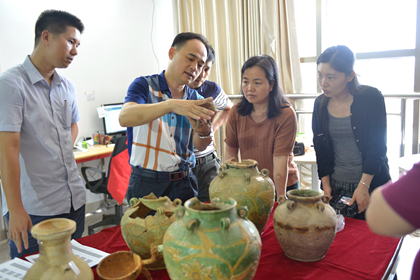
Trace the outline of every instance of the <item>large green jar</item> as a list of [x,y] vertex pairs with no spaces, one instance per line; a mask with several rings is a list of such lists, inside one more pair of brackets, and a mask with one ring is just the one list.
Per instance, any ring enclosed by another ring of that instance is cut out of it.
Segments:
[[233,160],[227,161],[223,167],[221,167],[218,176],[211,183],[209,189],[210,199],[217,198],[225,200],[231,197],[237,201],[238,207],[243,206],[248,206],[249,212],[248,219],[253,222],[261,234],[271,213],[274,204],[275,196],[275,190],[273,182],[268,175],[269,171],[263,168],[260,173],[257,167],[258,163],[254,160],[248,159],[241,162]]
[[177,220],[170,225],[164,236],[163,245],[163,254],[168,273],[171,279],[211,279],[215,280],[228,279],[252,279],[258,266],[261,249],[261,240],[257,230],[253,223],[246,218],[248,211],[246,207],[240,207],[236,210],[236,202],[233,198],[222,202],[216,198],[209,204],[202,203],[196,198],[192,198],[185,203],[185,207],[178,207],[175,213]]
[[[158,198],[152,193],[151,194],[142,198],[132,198],[130,201],[131,206],[125,213],[121,220],[121,229],[124,240],[131,251],[139,255],[143,260],[151,258],[151,249],[155,246],[161,245],[163,241],[163,237],[167,229],[172,222],[175,221],[174,211],[179,204],[180,206],[182,202],[177,198],[173,203],[167,196]],[[144,266],[148,269],[151,270],[165,269],[165,265],[162,253],[157,255],[156,262]],[[153,215],[148,215],[148,213],[153,210],[157,212]]]

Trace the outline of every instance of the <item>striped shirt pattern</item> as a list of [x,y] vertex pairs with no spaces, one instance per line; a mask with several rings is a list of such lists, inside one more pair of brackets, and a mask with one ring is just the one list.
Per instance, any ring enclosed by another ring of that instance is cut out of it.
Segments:
[[[205,98],[212,97],[215,105],[218,111],[224,110],[228,105],[233,106],[233,104],[230,100],[227,95],[219,85],[215,82],[206,80],[201,86],[196,89],[200,95]],[[198,151],[197,149],[194,149],[194,153],[197,158],[205,156],[215,151],[214,142],[214,137],[212,137],[212,141],[206,149],[202,151]]]
[[[130,143],[131,141],[130,158],[130,165],[156,171],[172,172],[177,171],[186,170],[195,166],[195,157],[193,151],[193,130],[187,118],[171,112],[147,124],[127,129],[127,135]],[[135,102],[139,104],[150,104],[163,102],[172,98],[172,96],[164,76],[164,71],[159,75],[147,76],[138,78],[130,85],[126,99],[126,102]],[[184,95],[182,99],[191,100],[203,99],[196,91],[185,86]]]

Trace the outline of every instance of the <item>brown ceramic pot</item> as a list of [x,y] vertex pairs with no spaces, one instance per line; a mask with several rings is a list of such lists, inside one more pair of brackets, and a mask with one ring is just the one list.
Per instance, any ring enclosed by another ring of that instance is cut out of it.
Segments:
[[93,273],[90,267],[80,258],[73,254],[70,245],[71,234],[75,232],[76,228],[76,223],[72,220],[64,218],[56,218],[52,219],[46,220],[34,225],[30,233],[39,241],[39,258],[29,270],[25,276],[25,280],[49,279],[78,280],[87,280],[94,279]]
[[327,252],[335,237],[337,221],[336,215],[333,209],[328,203],[329,197],[313,190],[292,190],[287,192],[288,199],[282,195],[277,199],[279,204],[274,212],[273,219],[275,234],[286,256],[292,259],[305,262],[317,261],[323,258]]
[[[151,258],[151,250],[154,246],[161,245],[163,241],[163,237],[168,227],[175,219],[173,213],[176,207],[177,206],[182,204],[181,200],[177,199],[173,202],[167,196],[158,198],[152,193],[144,198],[132,198],[130,201],[131,206],[125,213],[121,221],[121,230],[124,239],[131,251],[137,254],[143,259],[147,259]],[[165,269],[165,265],[162,253],[158,253],[156,262],[144,265],[147,269],[152,270]],[[156,211],[155,215],[145,216],[152,210]]]
[[151,251],[151,259],[146,260],[142,260],[138,255],[132,252],[126,251],[121,251],[115,252],[105,258],[98,264],[97,268],[97,272],[100,279],[105,280],[133,280],[137,279],[140,274],[143,274],[147,280],[153,280],[149,272],[145,267],[145,265],[150,265],[156,261],[157,251],[157,247],[153,247]]
[[238,163],[235,158],[227,161],[223,167],[221,167],[218,176],[211,183],[209,189],[210,199],[218,198],[224,201],[231,197],[237,201],[238,207],[245,206],[249,209],[248,219],[254,223],[260,234],[261,234],[271,213],[274,204],[275,194],[274,184],[268,175],[270,171],[263,169],[260,173],[257,167],[258,163],[254,160],[248,159]]

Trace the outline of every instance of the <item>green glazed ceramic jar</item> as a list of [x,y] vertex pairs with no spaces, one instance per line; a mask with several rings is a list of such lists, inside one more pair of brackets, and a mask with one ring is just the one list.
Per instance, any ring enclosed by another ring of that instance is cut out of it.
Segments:
[[241,162],[233,160],[227,161],[223,167],[221,167],[218,176],[211,183],[209,189],[210,199],[217,198],[224,200],[231,198],[235,199],[238,203],[238,207],[247,206],[250,212],[247,218],[254,223],[261,235],[273,208],[275,197],[275,190],[274,185],[269,176],[269,171],[263,168],[260,173],[257,167],[258,163],[254,160],[248,159]]
[[246,207],[240,207],[236,210],[236,202],[233,198],[222,202],[218,199],[213,200],[210,204],[201,203],[197,198],[192,198],[185,203],[185,207],[178,207],[175,213],[177,220],[171,224],[164,236],[163,245],[163,254],[167,270],[171,279],[211,279],[215,280],[230,279],[252,279],[258,266],[261,249],[261,240],[257,230],[253,223],[246,218],[248,211]]

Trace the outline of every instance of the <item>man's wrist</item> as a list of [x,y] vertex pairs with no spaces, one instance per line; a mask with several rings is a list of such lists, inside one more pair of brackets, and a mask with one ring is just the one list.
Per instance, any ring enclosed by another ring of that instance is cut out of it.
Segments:
[[213,133],[214,132],[210,131],[211,132],[206,135],[201,135],[201,134],[197,132],[197,136],[198,135],[200,139],[204,139],[213,137]]

